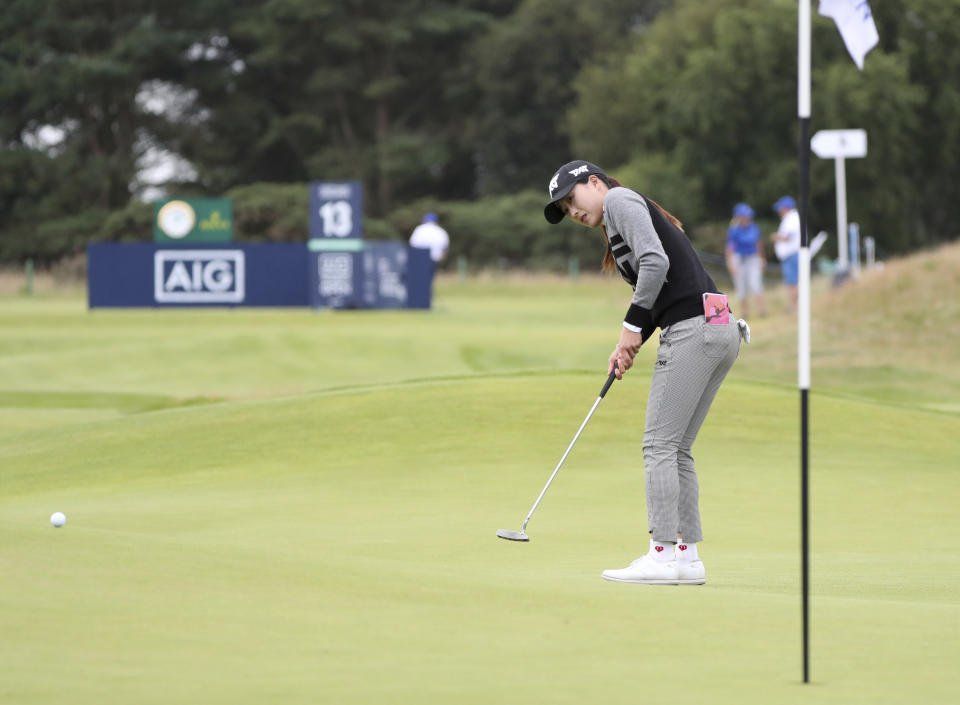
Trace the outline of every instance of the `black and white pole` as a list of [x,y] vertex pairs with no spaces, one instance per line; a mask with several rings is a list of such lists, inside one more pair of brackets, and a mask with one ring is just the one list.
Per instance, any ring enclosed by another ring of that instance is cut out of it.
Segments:
[[807,227],[807,215],[809,195],[811,86],[811,13],[810,0],[800,0],[798,5],[798,86],[799,150],[799,185],[798,196],[801,237],[801,248],[799,252],[798,307],[798,385],[800,393],[801,474],[801,562],[803,683],[809,683],[809,493],[808,470],[808,398],[810,383],[810,260]]

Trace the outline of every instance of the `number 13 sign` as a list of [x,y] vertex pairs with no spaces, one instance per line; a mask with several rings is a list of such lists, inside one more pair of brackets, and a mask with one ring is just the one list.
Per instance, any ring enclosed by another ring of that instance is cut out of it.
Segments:
[[362,238],[363,232],[362,184],[358,181],[332,182],[310,182],[310,238]]

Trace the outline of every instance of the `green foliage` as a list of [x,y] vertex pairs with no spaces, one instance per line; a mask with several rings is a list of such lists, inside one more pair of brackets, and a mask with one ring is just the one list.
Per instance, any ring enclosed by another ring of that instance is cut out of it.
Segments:
[[[588,155],[611,170],[629,164],[639,188],[692,220],[725,218],[732,203],[743,200],[753,203],[760,214],[780,195],[797,191],[796,64],[796,3],[783,0],[719,0],[709,3],[679,0],[670,11],[663,13],[625,56],[615,52],[585,67],[575,81],[578,101],[569,114],[572,141],[578,154]],[[953,77],[960,66],[960,6],[946,0],[929,0],[916,6],[876,9],[908,20],[900,29],[878,17],[886,43],[869,54],[863,73],[852,63],[832,21],[815,14],[813,26],[813,130],[863,127],[869,135],[869,158],[847,161],[849,216],[886,251],[901,251],[942,237],[953,237],[960,211],[944,187],[957,179],[960,131],[954,118],[960,99]],[[810,229],[836,231],[833,162],[812,157]],[[931,47],[953,73],[928,65]],[[932,124],[945,125],[944,137],[930,133]]]
[[234,236],[235,240],[286,242],[303,242],[308,238],[309,226],[309,189],[306,183],[294,184],[256,183],[231,189],[224,195],[233,200]]
[[922,99],[915,105],[913,143],[909,145],[908,178],[911,182],[898,200],[906,205],[909,221],[906,241],[910,246],[927,245],[960,236],[960,202],[956,197],[956,184],[960,178],[960,123],[955,117],[960,113],[960,27],[960,4],[949,0],[901,0],[874,8],[884,52],[895,54],[900,63],[906,66],[906,75],[896,77],[924,90]]
[[476,67],[476,87],[479,92],[479,113],[472,122],[477,162],[477,187],[480,193],[496,193],[544,184],[554,169],[571,158],[565,122],[567,111],[575,100],[573,80],[580,68],[588,64],[602,48],[621,45],[637,26],[656,12],[663,2],[614,0],[586,3],[576,0],[524,0],[508,20],[497,24],[474,43],[471,58]]
[[[795,51],[795,3],[724,0],[710,3],[681,2],[660,17],[625,56],[614,55],[586,68],[575,80],[579,101],[570,112],[572,140],[579,153],[592,154],[609,169],[631,162],[652,164],[646,170],[650,177],[665,176],[665,189],[685,199],[682,205],[696,217],[727,215],[730,204],[743,199],[772,203],[775,193],[795,190]],[[664,201],[665,207],[680,209],[661,196],[656,181],[645,187],[653,198]],[[770,165],[780,159],[789,166],[771,179]],[[685,174],[690,184],[678,190]],[[764,192],[756,193],[758,183],[764,183]]]
[[[905,251],[923,243],[913,231],[913,223],[922,221],[921,204],[915,182],[927,180],[926,169],[915,163],[918,146],[923,144],[925,127],[918,115],[928,96],[924,87],[910,83],[905,57],[878,52],[869,56],[869,70],[861,74],[851,61],[833,63],[818,73],[818,99],[814,105],[819,127],[855,125],[864,128],[868,135],[868,158],[845,160],[848,198],[848,221],[860,223],[862,232],[874,236],[882,247],[894,251]],[[823,228],[835,231],[835,206],[834,161],[813,158],[811,177],[811,221],[815,230]]]
[[154,220],[154,203],[135,200],[131,200],[124,209],[111,212],[105,219],[97,237],[91,239],[111,241],[152,241],[154,236],[153,230]]
[[469,180],[451,179],[459,161],[469,160],[470,147],[464,143],[462,125],[469,112],[463,87],[470,82],[459,59],[471,40],[511,3],[459,2],[409,0],[375,4],[332,0],[275,0],[228,14],[229,20],[215,38],[205,70],[187,76],[187,84],[198,91],[198,102],[208,109],[207,117],[180,136],[181,152],[199,165],[201,182],[209,189],[219,190],[235,184],[262,181],[292,182],[326,178],[363,179],[368,185],[368,206],[374,216],[388,212],[395,203],[433,191],[448,195],[468,193]]
[[[345,0],[172,0],[161,7],[151,0],[6,0],[0,23],[0,261],[56,258],[79,250],[89,240],[151,239],[150,208],[135,201],[145,192],[139,175],[149,151],[164,150],[184,157],[197,173],[172,177],[168,190],[234,197],[238,238],[297,242],[307,235],[306,182],[325,179],[356,179],[365,182],[367,237],[403,240],[424,211],[450,209],[465,237],[454,243],[477,264],[514,263],[555,267],[573,252],[594,256],[594,238],[542,226],[539,197],[521,195],[542,186],[557,165],[576,156],[588,158],[676,213],[694,235],[728,219],[731,204],[745,199],[765,218],[778,195],[797,192],[796,3],[791,0],[462,0],[404,0],[376,3]],[[813,130],[862,127],[869,133],[869,157],[847,162],[848,214],[886,255],[959,236],[960,202],[953,194],[960,175],[960,4],[953,0],[894,0],[873,5],[881,42],[857,72],[832,21],[813,13]],[[835,231],[833,162],[812,158],[810,229]],[[61,132],[59,142],[40,141],[51,127]]]
[[700,222],[703,216],[703,178],[699,173],[684,171],[678,161],[670,161],[664,153],[658,152],[636,154],[629,163],[619,168],[610,170],[610,174],[626,186],[651,197],[666,208],[683,222],[690,224]]

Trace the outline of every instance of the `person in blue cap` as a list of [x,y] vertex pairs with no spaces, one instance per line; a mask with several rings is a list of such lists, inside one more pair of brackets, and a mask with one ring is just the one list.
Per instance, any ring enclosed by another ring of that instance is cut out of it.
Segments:
[[728,231],[725,250],[727,266],[735,285],[735,291],[743,317],[749,318],[750,309],[749,302],[751,297],[756,299],[757,311],[760,316],[766,315],[763,293],[762,273],[765,267],[765,257],[761,232],[753,219],[754,210],[747,203],[737,203],[733,210],[733,217]]
[[801,243],[800,221],[795,200],[790,196],[783,196],[773,204],[773,208],[782,219],[777,232],[771,235],[774,245],[776,255],[780,261],[783,279],[788,291],[788,309],[791,313],[797,310],[797,290],[799,269],[798,262]]

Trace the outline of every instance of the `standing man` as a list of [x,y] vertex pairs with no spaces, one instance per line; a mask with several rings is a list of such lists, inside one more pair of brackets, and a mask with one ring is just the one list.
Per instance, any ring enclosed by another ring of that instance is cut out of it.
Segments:
[[800,221],[795,200],[790,196],[783,196],[773,205],[773,209],[777,212],[781,219],[781,223],[777,232],[771,235],[774,245],[776,255],[780,261],[783,278],[788,290],[788,309],[792,314],[797,308],[797,289],[799,269],[798,260],[801,243]]
[[437,213],[429,212],[422,217],[421,222],[412,232],[409,243],[413,247],[430,250],[431,258],[436,266],[445,259],[449,246],[449,236],[445,229],[439,226]]
[[747,203],[739,203],[734,207],[732,220],[728,232],[725,251],[727,266],[733,280],[742,316],[748,319],[750,314],[749,300],[751,296],[756,298],[758,315],[766,316],[763,294],[762,274],[765,266],[765,259],[762,236],[758,227],[753,220],[754,211]]

